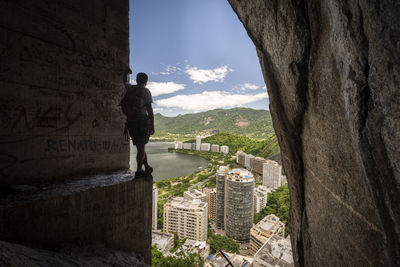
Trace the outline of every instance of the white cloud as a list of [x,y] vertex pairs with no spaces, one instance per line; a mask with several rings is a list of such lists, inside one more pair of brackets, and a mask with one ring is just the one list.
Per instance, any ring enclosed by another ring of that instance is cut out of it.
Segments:
[[168,94],[185,89],[186,85],[184,84],[180,84],[173,82],[149,82],[146,87],[149,88],[152,94],[152,96],[157,96],[165,94]]
[[201,94],[183,95],[179,95],[164,99],[158,100],[156,102],[157,106],[161,107],[174,108],[180,108],[184,110],[193,111],[197,112],[202,111],[220,108],[226,108],[239,107],[245,104],[268,98],[268,96],[266,92],[253,95],[251,94],[232,94],[228,92],[220,91],[205,91]]
[[158,73],[164,75],[169,75],[175,73],[179,71],[183,71],[182,70],[180,67],[174,66],[167,66],[165,70],[165,71]]
[[233,72],[233,69],[227,67],[229,66],[225,65],[223,66],[218,68],[210,69],[198,69],[197,67],[193,67],[187,66],[185,71],[189,76],[190,79],[195,83],[203,84],[204,83],[210,81],[219,82],[223,82],[228,72]]
[[154,108],[153,111],[158,113],[164,111],[164,109],[162,108]]
[[254,84],[249,83],[246,83],[242,84],[236,85],[231,89],[237,92],[249,90],[256,90],[260,88],[260,87]]
[[260,87],[254,84],[248,83],[246,83],[242,85],[242,90],[246,90],[247,89],[252,90],[256,90]]

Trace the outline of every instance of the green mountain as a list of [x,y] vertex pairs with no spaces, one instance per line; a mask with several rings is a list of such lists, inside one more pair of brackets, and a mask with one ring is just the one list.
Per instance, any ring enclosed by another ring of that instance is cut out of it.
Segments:
[[156,137],[164,137],[178,135],[184,135],[189,136],[202,135],[222,132],[245,136],[246,136],[258,139],[264,139],[274,134],[274,130],[272,126],[271,114],[266,110],[256,110],[248,108],[234,108],[232,109],[217,109],[204,112],[181,115],[174,117],[167,117],[158,113],[155,115]]

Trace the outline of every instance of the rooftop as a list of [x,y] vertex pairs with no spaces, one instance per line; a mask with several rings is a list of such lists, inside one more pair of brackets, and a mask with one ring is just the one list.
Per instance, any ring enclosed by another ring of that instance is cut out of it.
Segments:
[[282,222],[280,220],[276,215],[272,214],[271,214],[265,217],[259,222],[254,226],[251,229],[251,234],[255,236],[259,236],[256,238],[265,238],[265,242],[269,238],[271,234],[276,234],[279,232],[284,233],[285,224]]
[[248,170],[244,169],[232,169],[232,170],[228,172],[227,180],[228,179],[238,181],[246,182],[253,181],[253,175]]
[[267,160],[262,164],[274,165],[279,166],[279,164],[275,161],[271,160]]
[[[234,266],[246,267],[250,266],[250,265],[253,261],[252,257],[248,257],[236,254],[226,253],[224,253],[227,258],[231,261]],[[226,259],[218,252],[214,255],[210,255],[205,263],[205,266],[221,267],[225,267],[228,263]]]
[[152,245],[158,245],[158,247],[162,248],[166,246],[170,241],[170,240],[174,238],[174,235],[170,233],[166,233],[157,231],[152,231]]
[[254,188],[254,191],[257,193],[266,194],[270,192],[270,190],[265,186],[260,185],[260,186]]
[[205,202],[203,202],[199,199],[197,199],[189,200],[182,197],[176,197],[172,199],[169,199],[167,203],[164,205],[169,205],[176,208],[181,209],[190,210],[201,211],[208,207],[208,204]]
[[272,235],[269,239],[257,252],[254,256],[254,261],[262,263],[262,262],[267,263],[272,266],[290,267],[294,266],[293,256],[292,253],[291,244],[287,240],[276,235]]
[[187,239],[182,247],[185,250],[194,249],[199,250],[199,251],[207,247],[206,241],[200,241],[189,239]]
[[199,198],[206,197],[206,194],[205,194],[201,192],[196,189],[192,189],[190,190],[185,192],[185,194],[186,194],[192,197],[193,198]]

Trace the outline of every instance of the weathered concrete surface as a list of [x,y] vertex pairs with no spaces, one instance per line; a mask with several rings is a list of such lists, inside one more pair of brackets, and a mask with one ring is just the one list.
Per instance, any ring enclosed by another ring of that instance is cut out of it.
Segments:
[[129,61],[129,0],[89,0],[85,1],[41,0],[34,1],[22,0],[0,0],[0,223],[0,239],[39,247],[48,245],[57,246],[68,244],[99,244],[109,247],[131,251],[144,257],[147,263],[151,263],[151,222],[152,180],[134,180],[129,172],[115,174],[110,171],[129,169],[129,142],[123,138],[124,117],[118,105],[124,91],[122,75]]
[[304,1],[229,0],[256,46],[271,102],[270,109],[282,152],[284,169],[288,177],[291,194],[290,229],[295,261],[298,266],[400,266],[400,90],[400,2],[387,0],[375,1],[312,0]]
[[0,186],[15,184],[26,184],[60,179],[86,173],[97,173],[129,167],[129,147],[123,136],[123,117],[118,106],[123,90],[122,73],[129,60],[129,30],[128,17],[129,5],[128,0],[51,1],[5,0],[0,3]]
[[52,267],[56,266],[69,267],[74,267],[79,266],[83,267],[104,266],[142,266],[140,267],[150,266],[143,262],[143,259],[132,253],[101,247],[81,247],[63,248],[62,250],[52,251],[28,247],[16,244],[0,241],[0,266],[21,267],[21,266],[38,267]]
[[151,237],[152,177],[141,179],[134,179],[131,171],[102,175],[97,175],[89,179],[75,180],[49,185],[43,184],[36,187],[26,188],[20,192],[2,193],[0,199],[0,240],[35,246],[57,246],[65,244],[85,245],[96,244],[102,244],[108,247],[134,252],[144,257],[146,263],[151,263]]

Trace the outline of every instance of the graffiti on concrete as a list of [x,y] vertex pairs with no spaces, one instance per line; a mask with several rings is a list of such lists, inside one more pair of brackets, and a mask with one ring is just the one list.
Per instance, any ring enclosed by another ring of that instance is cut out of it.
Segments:
[[119,140],[113,139],[115,140],[101,140],[101,141],[89,139],[47,139],[47,152],[57,153],[66,152],[70,153],[71,152],[81,152],[104,153],[119,153],[124,151],[128,151],[128,147],[126,143],[122,138]]
[[0,105],[0,117],[1,127],[2,131],[7,130],[9,134],[22,133],[26,134],[37,128],[50,128],[55,129],[49,132],[37,133],[40,135],[45,135],[55,131],[68,128],[79,120],[82,116],[81,112],[72,112],[73,103],[68,103],[65,108],[54,105],[44,108],[39,106],[32,111],[22,105],[13,108],[6,104]]

